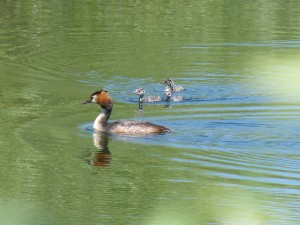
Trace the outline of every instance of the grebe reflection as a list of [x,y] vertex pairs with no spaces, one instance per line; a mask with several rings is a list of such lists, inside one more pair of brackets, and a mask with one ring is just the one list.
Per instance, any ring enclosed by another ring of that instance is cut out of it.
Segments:
[[111,154],[108,147],[108,135],[110,135],[106,132],[96,131],[94,131],[93,136],[93,141],[94,145],[98,150],[92,153],[90,158],[87,163],[93,166],[107,166],[110,164],[111,160]]

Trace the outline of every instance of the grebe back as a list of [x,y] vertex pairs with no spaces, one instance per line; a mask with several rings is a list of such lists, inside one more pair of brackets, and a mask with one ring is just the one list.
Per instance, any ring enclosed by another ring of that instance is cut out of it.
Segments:
[[144,97],[145,93],[145,90],[143,88],[139,88],[135,90],[134,93],[135,95],[139,95],[139,102],[157,102],[161,101],[161,97],[159,96],[152,96]]
[[173,92],[180,92],[184,90],[183,86],[177,85],[175,85],[173,80],[171,79],[165,79],[167,80],[163,80],[163,81],[159,83],[162,84],[163,84],[170,88],[172,91]]

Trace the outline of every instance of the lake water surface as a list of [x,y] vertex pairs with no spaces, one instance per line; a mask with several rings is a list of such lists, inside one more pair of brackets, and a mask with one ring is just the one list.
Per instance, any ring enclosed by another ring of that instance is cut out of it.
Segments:
[[[0,86],[1,107],[0,150],[0,223],[8,225],[63,224],[83,225],[90,224],[113,225],[117,224],[174,225],[192,224],[287,225],[300,223],[300,7],[298,0],[252,1],[215,0],[191,1],[154,1],[149,3],[138,1],[87,1],[79,2],[34,0],[17,2],[7,0],[0,3]],[[145,120],[169,127],[172,133],[142,137],[133,137],[93,133],[92,124],[100,110],[99,106],[81,104],[92,92],[106,88],[114,100],[114,109],[110,120],[125,119]],[[139,87],[144,87],[147,95],[164,95],[163,86],[158,82],[171,77],[175,83],[185,87],[185,91],[175,94],[183,96],[184,100],[180,102],[163,102],[144,104],[144,111],[137,113],[138,99],[132,92]]]

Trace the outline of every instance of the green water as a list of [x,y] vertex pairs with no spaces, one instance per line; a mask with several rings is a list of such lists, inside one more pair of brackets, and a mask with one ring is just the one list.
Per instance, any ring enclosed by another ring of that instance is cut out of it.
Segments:
[[[300,3],[296,0],[257,1],[210,0],[196,1],[155,1],[147,3],[140,1],[18,1],[0,1],[0,115],[1,119],[0,138],[0,223],[5,225],[78,224],[144,224],[148,225],[217,224],[300,224],[300,168],[299,164],[300,102],[299,74],[300,46]],[[126,118],[146,120],[168,126],[173,130],[170,134],[138,138],[110,135],[99,140],[92,130],[92,122],[101,109],[95,105],[82,105],[81,102],[89,97],[92,92],[106,88],[114,99],[113,120]],[[145,104],[143,112],[137,113],[137,98],[131,93],[142,85],[149,95],[163,95],[163,86],[158,83],[164,78],[173,78],[175,82],[184,86],[186,91],[178,94],[185,98],[182,102]]]

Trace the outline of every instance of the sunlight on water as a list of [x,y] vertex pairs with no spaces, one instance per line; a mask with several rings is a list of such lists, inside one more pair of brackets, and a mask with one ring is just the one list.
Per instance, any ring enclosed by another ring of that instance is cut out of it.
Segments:
[[[226,225],[230,224],[243,225],[261,225],[266,218],[264,214],[261,210],[263,208],[267,208],[264,202],[267,198],[261,195],[254,195],[250,192],[237,188],[235,189],[234,193],[225,187],[221,188],[223,192],[216,193],[208,202],[204,200],[201,192],[204,190],[195,188],[190,190],[193,197],[190,199],[185,199],[184,197],[175,199],[172,201],[168,201],[161,204],[158,203],[156,209],[151,211],[151,218],[148,219],[147,225],[157,225],[174,224],[178,225],[193,224],[217,224]],[[203,213],[205,209],[210,207],[211,205],[215,205],[215,212],[216,216],[214,220],[212,220]]]
[[[47,219],[49,220],[50,219],[46,217],[46,214],[42,214],[42,209],[39,208],[31,205],[24,205],[24,202],[13,200],[9,201],[0,201],[0,223],[3,224],[11,225],[28,224],[39,224],[37,223],[43,224]],[[37,220],[36,218],[41,218]]]
[[257,217],[257,215],[259,211],[259,209],[254,210],[254,209],[251,208],[251,206],[243,206],[245,207],[241,207],[232,212],[227,212],[227,214],[223,215],[221,215],[222,219],[220,219],[220,224],[225,225],[229,224],[233,224],[240,225],[238,224],[249,225],[260,225],[264,221]]
[[265,92],[274,98],[279,99],[283,101],[296,102],[300,102],[300,59],[290,55],[284,55],[279,58],[275,56],[270,55],[270,56],[267,55],[263,58],[258,57],[255,61],[257,68],[259,76],[257,81],[257,85],[265,87]]

